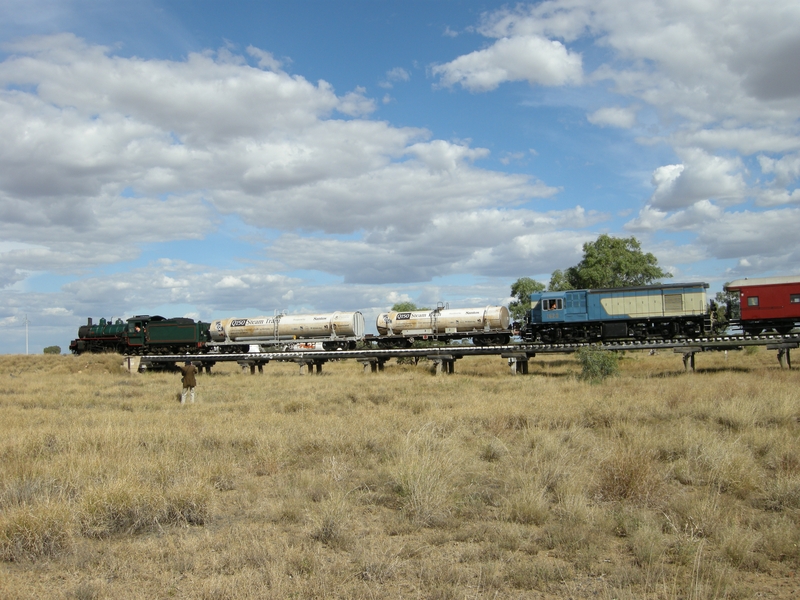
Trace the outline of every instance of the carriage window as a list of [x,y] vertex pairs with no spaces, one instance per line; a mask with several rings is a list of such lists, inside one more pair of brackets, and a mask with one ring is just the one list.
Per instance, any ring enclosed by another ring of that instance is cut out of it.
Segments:
[[753,307],[755,307],[759,306],[759,298],[756,296],[752,297],[747,298],[747,305]]
[[790,296],[790,303],[800,303],[800,294],[793,294],[791,295]]
[[550,299],[543,301],[543,310],[561,310],[563,307],[563,299]]

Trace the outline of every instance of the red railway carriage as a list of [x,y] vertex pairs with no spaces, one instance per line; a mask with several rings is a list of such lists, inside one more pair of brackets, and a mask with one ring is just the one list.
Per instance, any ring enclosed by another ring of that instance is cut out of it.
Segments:
[[740,303],[740,320],[745,333],[756,334],[773,329],[780,333],[787,333],[800,324],[800,276],[780,276],[774,277],[744,279],[732,281],[725,286],[725,291],[738,291]]

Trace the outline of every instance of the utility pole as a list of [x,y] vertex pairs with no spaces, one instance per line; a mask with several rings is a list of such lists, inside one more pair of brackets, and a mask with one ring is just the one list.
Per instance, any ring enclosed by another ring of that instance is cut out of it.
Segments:
[[26,355],[28,355],[28,348],[29,350],[28,341],[28,324],[29,322],[26,314],[24,318],[25,329],[26,339]]

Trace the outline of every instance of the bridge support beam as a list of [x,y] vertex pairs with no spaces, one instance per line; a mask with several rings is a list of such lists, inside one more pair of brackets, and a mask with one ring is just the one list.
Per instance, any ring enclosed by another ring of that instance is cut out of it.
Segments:
[[[247,372],[248,368],[251,375],[255,374],[257,368],[259,374],[263,374],[263,366],[267,361],[246,360],[242,360],[237,362],[241,367],[243,373]],[[210,365],[206,366],[207,372],[211,373],[210,372]]]
[[323,369],[324,360],[297,360],[293,361],[299,366],[299,374],[304,375],[307,373],[311,374],[316,372],[317,376],[321,374]]
[[791,369],[791,350],[800,347],[800,343],[796,342],[782,342],[784,343],[769,344],[765,347],[769,350],[778,350],[777,358],[782,369],[785,368]]
[[704,347],[689,346],[691,347],[678,348],[674,348],[673,353],[681,353],[683,356],[683,361],[685,372],[695,372],[695,354],[704,351]]
[[358,359],[358,363],[362,364],[364,373],[370,372],[375,373],[384,371],[384,367],[386,360],[377,358],[369,358],[367,359]]
[[512,375],[523,374],[528,374],[529,370],[528,368],[530,356],[526,353],[521,353],[518,352],[514,353],[504,353],[500,357],[508,359],[508,364]]
[[443,373],[448,374],[454,374],[454,366],[456,358],[452,355],[431,355],[426,357],[433,362],[435,373],[437,376]]
[[137,356],[125,356],[124,359],[128,372],[135,373],[139,372],[140,365],[141,361],[141,357]]

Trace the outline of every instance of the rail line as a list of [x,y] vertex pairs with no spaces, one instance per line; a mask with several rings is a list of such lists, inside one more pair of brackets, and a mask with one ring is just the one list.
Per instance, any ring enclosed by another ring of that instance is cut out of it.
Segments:
[[593,345],[608,351],[659,350],[667,348],[682,354],[686,370],[695,370],[695,354],[710,351],[738,350],[748,346],[765,346],[778,351],[778,359],[781,366],[791,368],[790,351],[800,347],[800,334],[778,334],[744,335],[731,335],[705,336],[687,339],[653,340],[606,342],[597,344],[586,342],[562,343],[521,343],[485,346],[459,345],[390,349],[368,348],[352,350],[329,351],[307,350],[269,352],[147,355],[139,357],[126,357],[129,370],[143,370],[173,366],[177,363],[189,360],[209,372],[216,362],[235,361],[245,370],[262,372],[264,365],[272,361],[297,363],[301,374],[308,372],[321,373],[323,365],[328,361],[350,359],[359,361],[366,371],[377,372],[382,371],[386,362],[393,358],[426,358],[433,363],[436,373],[453,373],[456,360],[469,356],[496,355],[508,360],[512,373],[528,374],[528,360],[539,354],[572,353],[584,347]]

